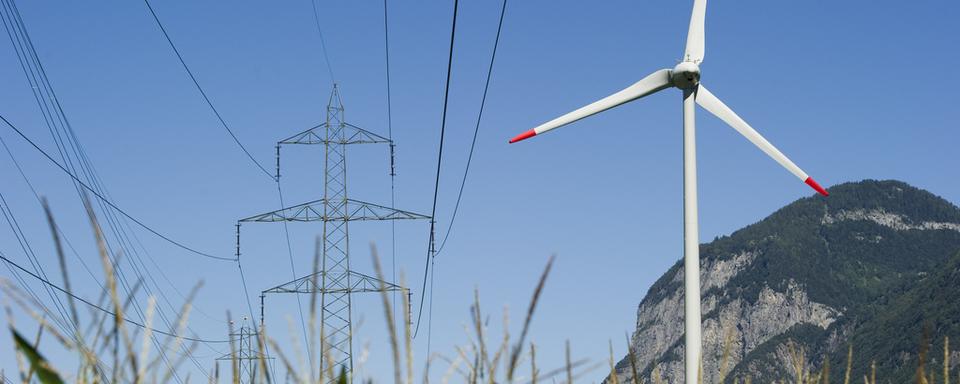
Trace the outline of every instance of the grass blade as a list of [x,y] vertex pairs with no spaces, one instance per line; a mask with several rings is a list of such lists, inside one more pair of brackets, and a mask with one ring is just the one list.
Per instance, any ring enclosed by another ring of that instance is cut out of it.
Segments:
[[46,359],[25,339],[15,330],[11,328],[12,333],[15,341],[16,346],[27,358],[31,365],[31,369],[36,372],[37,376],[41,383],[46,384],[62,384],[64,383],[59,374],[51,367]]

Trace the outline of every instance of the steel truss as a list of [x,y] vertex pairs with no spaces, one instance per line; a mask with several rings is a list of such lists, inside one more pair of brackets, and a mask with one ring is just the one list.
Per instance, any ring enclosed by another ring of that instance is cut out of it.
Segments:
[[338,291],[326,291],[326,293],[343,293],[388,292],[398,291],[405,292],[407,288],[367,275],[353,271],[348,272],[335,275],[322,271],[306,276],[302,277],[263,291],[263,293],[310,293],[322,291],[322,287],[318,286],[317,281],[325,278],[334,281],[350,281],[348,288]]
[[[425,219],[429,219],[429,216],[391,208],[371,203],[350,199],[329,202],[324,199],[320,199],[241,219],[240,222],[280,222],[284,221],[299,222],[322,221],[357,221],[380,220]],[[327,216],[324,212],[346,213],[340,216]],[[327,210],[328,205],[346,205],[333,210]]]
[[230,333],[232,351],[215,359],[217,362],[222,361],[226,361],[236,365],[237,369],[234,374],[239,375],[233,379],[235,383],[245,384],[258,382],[258,378],[267,376],[268,372],[259,372],[262,367],[272,363],[273,358],[266,356],[260,350],[259,343],[253,339],[259,337],[258,333],[246,326],[242,326],[238,331]]
[[[345,122],[344,110],[336,83],[330,97],[324,123],[282,140],[277,143],[279,178],[279,148],[283,145],[323,145],[325,154],[324,165],[324,198],[240,219],[238,225],[243,222],[311,222],[318,221],[323,223],[322,246],[322,269],[311,274],[263,291],[261,295],[261,318],[263,314],[263,300],[266,293],[292,293],[296,294],[319,293],[321,298],[321,344],[327,348],[322,354],[331,356],[334,373],[344,370],[352,383],[352,311],[351,294],[356,293],[401,291],[409,294],[409,290],[396,284],[354,271],[350,267],[348,222],[353,221],[430,219],[429,216],[347,198],[346,145],[388,143],[391,150],[391,175],[393,171],[392,154],[394,143],[386,138]],[[321,372],[327,372],[327,358],[321,358]]]

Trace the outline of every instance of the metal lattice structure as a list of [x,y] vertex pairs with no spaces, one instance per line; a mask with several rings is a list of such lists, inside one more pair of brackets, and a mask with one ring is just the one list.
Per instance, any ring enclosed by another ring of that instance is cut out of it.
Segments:
[[[263,291],[264,295],[270,293],[292,293],[296,294],[319,293],[321,298],[321,334],[324,339],[321,344],[328,348],[335,373],[344,370],[352,382],[352,308],[351,297],[352,293],[395,291],[410,292],[405,288],[350,269],[348,222],[353,221],[430,219],[429,216],[347,198],[347,145],[386,143],[393,149],[393,141],[345,122],[344,110],[336,83],[327,105],[326,122],[278,142],[278,170],[279,166],[279,148],[283,145],[323,145],[325,154],[324,161],[324,189],[323,198],[242,219],[238,222],[322,222],[322,269],[311,274]],[[327,359],[321,359],[321,372],[327,371]]]
[[349,281],[349,287],[338,291],[332,290],[326,290],[326,293],[344,293],[381,292],[391,292],[396,291],[405,292],[407,289],[398,285],[375,278],[371,276],[352,271],[341,274],[329,274],[323,271],[302,277],[266,290],[262,293],[305,293],[320,292],[322,288],[317,282],[327,279],[334,281]]
[[266,373],[257,372],[266,364],[261,364],[272,360],[272,358],[268,357],[260,352],[259,344],[253,339],[259,335],[250,328],[242,325],[238,331],[230,333],[232,347],[232,352],[222,355],[216,359],[217,362],[224,361],[228,362],[237,366],[235,373],[238,377],[233,378],[234,382],[244,384],[250,384],[258,382],[258,378]]
[[240,222],[274,222],[291,221],[298,222],[321,221],[331,221],[336,220],[349,221],[386,220],[419,219],[429,219],[429,216],[395,209],[379,205],[351,199],[332,202],[342,204],[342,216],[337,212],[333,215],[329,215],[326,209],[328,205],[326,199],[320,199],[241,219]]

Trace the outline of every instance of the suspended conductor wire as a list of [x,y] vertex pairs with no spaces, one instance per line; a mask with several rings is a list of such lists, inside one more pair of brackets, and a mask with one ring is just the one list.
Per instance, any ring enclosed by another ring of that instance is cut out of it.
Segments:
[[0,115],[1,120],[40,153],[76,182],[84,189],[91,193],[101,201],[108,205],[124,216],[143,228],[162,239],[182,249],[198,255],[213,259],[227,261],[234,261],[236,259],[217,256],[202,252],[187,246],[159,232],[148,226],[122,209],[81,180],[57,161],[2,115]]
[[329,57],[327,50],[327,46],[324,37],[320,23],[318,9],[316,4],[316,0],[311,0],[312,7],[313,11],[313,15],[316,27],[320,38],[321,48],[331,82],[331,83],[336,84],[335,78]]
[[[45,278],[47,278],[47,274],[32,248],[27,238],[2,194],[0,192],[0,212],[8,224],[11,231],[16,238],[24,254],[27,258],[34,270]],[[66,321],[71,318],[67,316],[66,307],[61,300],[50,288],[45,286],[44,288],[51,300],[59,316],[53,316],[53,319],[64,329],[72,329],[71,332],[79,332],[78,323]]]
[[[22,45],[18,45],[20,42],[20,32],[17,28],[17,17],[7,2],[3,0],[2,7],[4,12],[0,13],[0,22],[2,22],[10,40],[16,50],[21,67],[26,72],[27,70],[23,58],[20,54],[20,49]],[[11,209],[9,218],[4,210],[4,215],[11,227],[24,253],[27,257],[34,269],[46,277],[46,273],[29,244],[29,242],[16,220]],[[48,287],[44,287],[54,304],[62,319],[66,319],[63,305],[58,296],[53,295],[52,291]],[[61,319],[54,317],[55,322]],[[4,199],[0,194],[0,200]],[[4,207],[0,205],[0,211]],[[2,204],[6,204],[4,200]],[[77,324],[73,324],[75,328]]]
[[[392,103],[391,92],[390,69],[389,31],[388,24],[388,7],[387,0],[383,0],[383,7],[385,62],[387,112],[388,128],[388,135],[390,154],[390,208],[394,209],[396,204],[395,181],[395,145],[392,134]],[[396,251],[396,221],[391,219],[391,262],[392,278],[391,282],[397,284]],[[396,291],[392,293],[393,311],[396,315]]]
[[240,245],[240,221],[236,225],[236,251],[235,260],[238,268],[244,294],[249,313],[250,322],[254,329],[259,329],[256,321],[254,318],[254,313],[245,276],[243,272],[240,254],[241,256]]
[[[48,286],[81,302],[90,307],[116,318],[116,313],[91,302],[64,289],[44,278],[32,272],[9,259],[0,253],[0,258],[6,263],[31,276]],[[185,336],[148,327],[141,323],[122,316],[123,321],[142,329],[149,330],[153,333],[171,337],[179,338],[183,340],[192,341],[203,343],[229,343],[229,340],[211,340]]]
[[[72,127],[66,117],[37,54],[13,0],[4,1],[4,8],[10,16],[14,31],[7,30],[16,48],[24,72],[32,86],[36,100],[43,114],[47,125],[65,164],[78,176],[77,167],[79,167],[88,184],[92,185],[101,194],[109,198],[109,194],[104,191],[98,176],[86,156]],[[119,242],[131,244],[124,228],[117,228],[119,222],[102,201],[98,200],[100,207],[104,209],[108,224]],[[86,195],[77,183],[73,183],[80,198],[85,199]],[[120,281],[129,289],[122,270],[118,268]],[[79,165],[75,167],[69,153],[72,149]],[[137,269],[136,263],[130,264],[142,280],[144,276]],[[171,363],[161,349],[161,356],[169,367]],[[194,357],[190,356],[191,361],[206,374]],[[161,293],[159,297],[173,308],[166,296]],[[164,322],[169,323],[162,311],[157,313]],[[139,306],[134,302],[135,308],[142,318],[143,313]],[[138,253],[133,247],[134,260],[140,260]],[[176,373],[173,378],[178,382],[183,382]],[[154,338],[154,343],[159,349],[159,345]],[[124,222],[128,229],[130,224]],[[61,126],[58,130],[57,121]],[[148,275],[151,281],[152,276]]]
[[[418,311],[417,323],[414,333],[414,338],[418,334],[423,308],[426,287],[428,278],[428,274],[435,259],[435,237],[436,211],[442,160],[443,148],[450,83],[452,68],[453,52],[455,40],[456,25],[458,5],[458,0],[454,0],[454,7],[452,21],[447,70],[442,114],[439,147],[432,207],[430,224],[430,231],[428,249],[425,264],[420,304]],[[430,311],[432,314],[432,297],[433,291],[431,287],[431,302]],[[428,352],[431,347],[428,341]]]
[[248,309],[250,314],[249,318],[255,329],[259,329],[256,321],[254,318],[254,314],[251,300],[250,299],[249,293],[245,277],[243,271],[242,267],[241,262],[238,257],[237,262],[238,267],[245,296]]
[[[23,180],[29,188],[37,201],[41,204],[43,203],[40,195],[24,172],[22,167],[19,162],[14,156],[13,153],[1,136],[0,138],[0,146],[2,146],[7,153],[12,163],[15,167]],[[104,289],[103,284],[96,278],[91,269],[80,255],[61,229],[56,223],[53,223],[58,234],[65,242],[88,275],[99,285],[101,289]]]
[[[320,21],[319,12],[316,0],[311,0],[312,14],[319,37],[321,50],[331,83],[335,88],[337,83],[329,56],[327,46]],[[298,307],[298,313],[300,317],[300,324],[309,360],[314,362],[314,352],[308,341],[308,334],[302,307],[300,299],[300,295],[296,295]],[[298,278],[296,271],[292,253],[292,249],[288,227],[286,221],[283,222],[291,271],[294,279]],[[277,149],[277,172],[275,178],[280,201],[281,209],[285,208],[282,190],[280,182],[279,163],[279,143]]]
[[459,209],[465,185],[471,165],[482,117],[490,83],[503,23],[507,0],[503,0],[497,31],[489,65],[480,106],[477,118],[470,149],[454,209],[446,232],[436,252],[437,255],[442,251],[449,237]]
[[266,175],[272,179],[273,177],[267,169],[257,160],[253,156],[241,142],[216,108],[204,90],[200,85],[196,77],[186,63],[180,52],[167,32],[148,0],[144,0],[145,3],[157,25],[162,33],[195,86],[209,107],[215,115],[223,127],[229,134],[233,140],[252,162]]
[[[298,306],[298,313],[300,317],[300,323],[305,345],[307,350],[309,361],[315,361],[313,355],[313,349],[310,345],[307,329],[305,322],[305,318],[303,314],[302,305],[299,294],[295,295]],[[293,279],[298,279],[295,266],[287,220],[282,221],[285,237],[289,263]],[[280,153],[280,145],[276,145],[277,157],[277,171],[275,177],[281,211],[286,208],[285,204],[280,179],[280,169],[279,165]]]

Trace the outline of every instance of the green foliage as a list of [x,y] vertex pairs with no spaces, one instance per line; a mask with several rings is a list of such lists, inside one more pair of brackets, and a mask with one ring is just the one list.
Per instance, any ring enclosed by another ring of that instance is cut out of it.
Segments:
[[[861,211],[895,214],[909,227],[927,222],[960,223],[960,208],[937,196],[899,181],[866,180],[832,186],[829,198],[816,195],[795,201],[760,221],[700,246],[701,265],[707,265],[712,261],[729,259],[747,252],[757,257],[724,286],[708,292],[719,297],[717,308],[738,298],[752,304],[765,286],[783,292],[788,284],[797,284],[806,291],[810,300],[842,310],[843,315],[826,330],[814,326],[792,329],[760,346],[727,376],[732,377],[751,363],[758,367],[773,367],[768,360],[773,350],[789,339],[806,347],[809,356],[826,356],[834,367],[846,366],[846,345],[831,345],[835,350],[826,350],[828,336],[835,335],[852,342],[855,350],[853,377],[863,377],[873,360],[877,360],[877,375],[898,382],[910,382],[917,365],[917,351],[925,323],[930,327],[932,342],[942,342],[943,336],[960,337],[960,252],[960,232],[948,229],[896,229],[868,220],[825,220],[846,213]],[[682,289],[682,282],[673,280],[675,275],[683,272],[681,259],[651,287],[643,303],[657,302]],[[760,381],[784,377],[782,372],[769,371]],[[662,356],[663,361],[679,357]]]
[[[853,371],[861,375],[872,360],[877,361],[877,370],[894,382],[909,382],[914,376],[918,362],[918,351],[925,333],[929,332],[931,338],[926,341],[931,350],[937,350],[932,345],[942,345],[944,338],[960,334],[960,252],[957,252],[948,262],[933,269],[930,274],[922,278],[912,287],[873,306],[871,315],[861,323],[849,341],[859,349],[854,359],[854,365],[860,368],[860,372]],[[940,358],[936,353],[929,362],[938,362]]]
[[62,384],[63,382],[58,373],[50,366],[48,362],[33,346],[30,342],[25,339],[14,329],[10,328],[14,338],[16,347],[23,355],[25,355],[31,366],[31,370],[36,373],[41,383],[46,384]]

